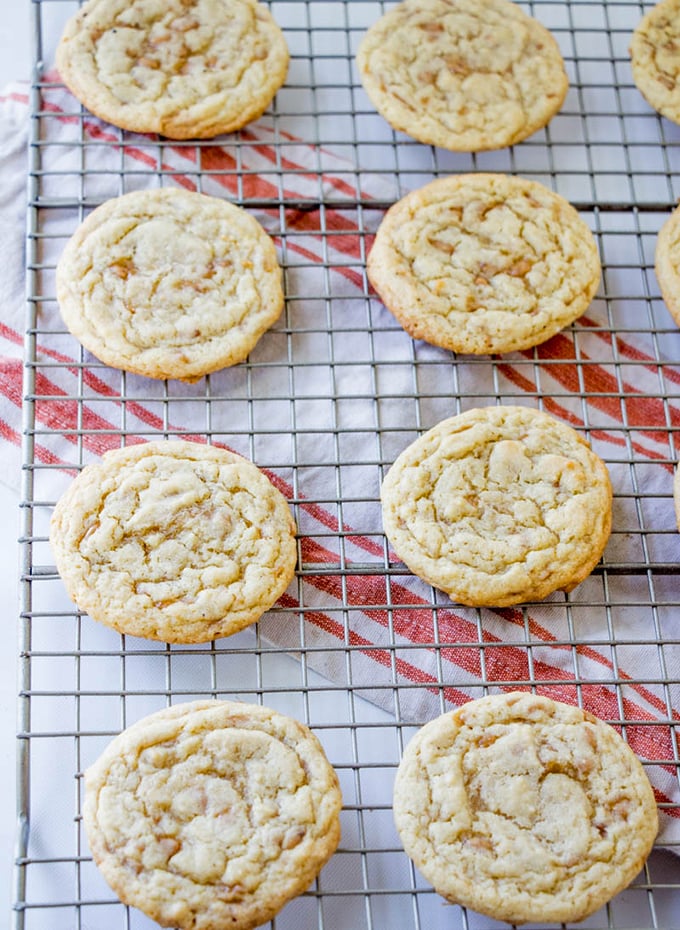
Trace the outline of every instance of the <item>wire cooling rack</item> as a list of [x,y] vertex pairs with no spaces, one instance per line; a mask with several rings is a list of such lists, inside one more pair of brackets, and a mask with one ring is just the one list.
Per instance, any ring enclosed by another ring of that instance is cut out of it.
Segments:
[[[370,0],[271,0],[292,52],[288,80],[263,118],[228,139],[181,143],[124,133],[94,119],[65,92],[50,64],[62,26],[78,5],[70,0],[33,0],[36,76],[32,87],[28,227],[28,286],[24,412],[19,814],[15,928],[95,929],[152,927],[140,913],[120,905],[92,864],[81,826],[82,772],[120,728],[167,704],[209,695],[265,703],[305,721],[316,731],[340,777],[344,797],[342,845],[313,887],[276,917],[275,928],[483,928],[503,925],[443,902],[410,866],[391,823],[391,788],[401,751],[416,727],[446,708],[489,691],[526,687],[588,707],[619,729],[641,757],[656,787],[665,827],[644,870],[632,886],[580,927],[680,927],[676,722],[680,705],[680,546],[671,497],[680,407],[680,334],[660,298],[653,268],[656,233],[680,194],[680,129],[652,112],[632,83],[627,50],[630,34],[649,3],[544,0],[521,5],[554,32],[571,78],[566,104],[546,129],[513,148],[476,155],[446,153],[394,133],[374,111],[359,82],[353,56],[362,34],[387,6]],[[64,594],[46,539],[52,504],[80,467],[114,445],[185,433],[246,453],[287,492],[299,526],[299,565],[295,581],[275,608],[254,628],[205,646],[173,647],[117,635],[80,614]],[[575,592],[507,611],[463,609],[412,576],[392,558],[382,534],[378,501],[379,481],[401,448],[440,419],[470,407],[498,403],[537,405],[583,432],[610,467],[615,493],[613,534],[601,564]],[[275,238],[285,273],[287,307],[245,363],[191,385],[158,383],[108,370],[78,347],[59,321],[54,292],[55,260],[82,217],[101,201],[135,188],[172,183],[226,196],[255,213]],[[373,234],[386,208],[401,194],[446,173],[490,170],[535,178],[568,198],[590,224],[600,247],[604,279],[587,316],[536,350],[499,357],[458,357],[410,339],[370,292],[364,269]]]

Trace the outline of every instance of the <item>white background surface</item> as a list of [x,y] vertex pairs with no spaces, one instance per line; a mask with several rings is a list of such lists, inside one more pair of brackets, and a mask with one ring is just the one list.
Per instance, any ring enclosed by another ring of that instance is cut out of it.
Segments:
[[[16,731],[17,657],[16,641],[18,601],[18,570],[19,500],[16,494],[0,483],[0,511],[2,515],[0,534],[0,601],[4,606],[4,626],[3,645],[0,651],[0,736],[1,742],[0,783],[0,914],[0,926],[4,926],[13,898],[12,887],[15,829],[15,735]],[[0,92],[10,80],[28,80],[30,76],[29,0],[0,0],[2,23],[0,27]],[[0,185],[2,182],[2,165],[0,165]]]
[[29,78],[31,53],[29,38],[29,21],[30,5],[29,0],[1,0],[0,5],[2,12],[2,26],[0,30],[0,85],[4,86],[10,80]]

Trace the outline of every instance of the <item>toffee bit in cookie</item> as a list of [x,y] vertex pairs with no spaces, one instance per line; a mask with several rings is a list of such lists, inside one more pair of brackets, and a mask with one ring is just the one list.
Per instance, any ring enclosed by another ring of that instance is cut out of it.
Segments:
[[545,126],[560,108],[568,90],[568,82],[560,50],[549,31],[510,0],[405,0],[388,11],[368,30],[358,49],[357,62],[362,83],[373,105],[392,126],[422,142],[457,151],[476,151],[501,148],[518,142]]
[[610,900],[636,877],[651,850],[658,830],[658,815],[653,791],[641,762],[614,728],[579,708],[526,692],[509,692],[474,700],[427,723],[406,747],[395,778],[393,809],[396,827],[408,856],[442,897],[496,919],[516,923],[557,923],[583,920]]

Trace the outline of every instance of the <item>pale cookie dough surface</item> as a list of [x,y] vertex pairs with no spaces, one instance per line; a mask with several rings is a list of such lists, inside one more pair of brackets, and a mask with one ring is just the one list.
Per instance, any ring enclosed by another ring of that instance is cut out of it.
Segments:
[[578,921],[593,913],[633,880],[650,852],[659,827],[654,794],[640,761],[613,728],[578,708],[527,693],[513,692],[475,700],[426,724],[408,744],[398,770],[394,790],[394,817],[406,852],[439,895],[494,918],[514,923]]
[[289,56],[285,37],[264,4],[251,0],[90,0],[67,23],[56,52],[56,65],[68,89],[94,114],[116,126],[138,132],[153,132],[175,139],[209,138],[238,129],[263,113],[286,78]]
[[504,0],[405,0],[382,16],[367,32],[358,49],[357,62],[362,83],[373,105],[391,126],[422,142],[457,151],[475,151],[500,148],[519,142],[546,124],[561,107],[569,87],[560,50],[549,31],[515,4]]
[[136,906],[161,925],[190,930],[246,930],[268,922],[289,900],[305,891],[335,850],[340,838],[339,813],[342,803],[337,777],[316,737],[306,726],[275,711],[259,706],[227,701],[198,701],[172,707],[146,717],[121,733],[85,773],[84,824],[93,858],[107,881],[123,902]]
[[381,495],[384,530],[396,554],[413,573],[449,594],[453,600],[466,605],[500,607],[544,598],[556,590],[570,590],[587,577],[600,559],[611,530],[612,491],[607,467],[575,430],[539,411],[517,405],[473,409],[439,423],[407,447],[398,457],[383,480]]
[[631,63],[633,78],[638,88],[652,108],[675,123],[680,123],[680,0],[664,0],[649,11],[642,19],[632,35],[630,46]]
[[159,440],[108,452],[100,462],[86,466],[58,501],[51,520],[50,540],[58,571],[74,603],[93,618],[123,633],[175,643],[205,642],[231,634],[254,622],[279,599],[294,575],[296,560],[295,524],[286,499],[253,463],[228,451],[191,442]]
[[367,263],[368,276],[379,297],[411,336],[453,351],[475,354],[500,353],[529,348],[550,338],[585,312],[596,292],[602,274],[597,244],[588,226],[568,202],[539,183],[507,175],[481,173],[456,175],[436,180],[405,196],[388,210],[379,227]]
[[239,207],[221,199],[176,188],[162,188],[129,193],[105,202],[87,217],[68,242],[57,265],[56,288],[60,310],[66,326],[82,345],[108,366],[153,378],[194,381],[209,373],[242,361],[281,314],[283,303],[282,275],[273,242],[254,217]]
[[680,326],[680,206],[676,208],[660,229],[655,246],[655,271],[664,302],[675,322]]

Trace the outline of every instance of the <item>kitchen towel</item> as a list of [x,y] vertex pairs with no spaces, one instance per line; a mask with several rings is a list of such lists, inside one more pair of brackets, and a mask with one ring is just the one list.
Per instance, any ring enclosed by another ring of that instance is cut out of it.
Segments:
[[[264,119],[242,131],[237,142],[200,145],[163,143],[117,130],[81,111],[52,74],[42,89],[41,145],[30,156],[38,183],[29,189],[30,209],[36,210],[38,235],[29,241],[30,302],[25,302],[25,230],[27,177],[28,91],[22,84],[7,87],[0,102],[0,252],[4,274],[0,278],[0,479],[21,490],[25,332],[30,333],[35,462],[33,498],[50,502],[63,492],[79,464],[95,460],[107,449],[161,435],[180,435],[220,443],[257,461],[295,505],[300,533],[300,575],[259,628],[264,642],[305,657],[310,667],[415,725],[482,692],[526,686],[584,707],[603,719],[626,722],[625,736],[647,765],[662,811],[662,843],[680,844],[680,820],[675,723],[680,705],[680,656],[673,612],[678,575],[640,571],[646,559],[676,565],[680,551],[671,503],[673,432],[680,420],[680,368],[670,363],[662,369],[669,396],[659,397],[659,353],[675,345],[652,345],[652,334],[634,331],[623,299],[620,334],[611,336],[603,300],[597,299],[579,324],[578,343],[567,330],[534,351],[495,359],[453,360],[448,352],[412,341],[367,289],[364,260],[385,206],[405,191],[381,170],[359,171],[345,155],[282,133]],[[609,465],[615,492],[614,531],[600,570],[566,598],[560,594],[528,609],[477,610],[460,608],[388,559],[377,494],[382,471],[412,438],[460,408],[505,399],[535,405],[581,430]],[[66,241],[86,212],[109,197],[163,182],[242,202],[274,236],[286,271],[287,314],[259,343],[248,362],[191,386],[156,382],[107,369],[83,352],[61,323],[54,295],[54,266]]]

